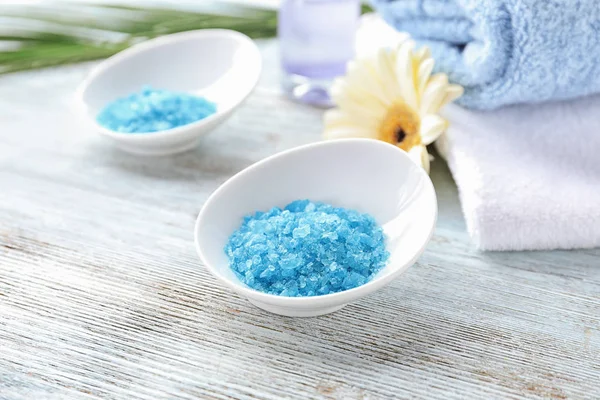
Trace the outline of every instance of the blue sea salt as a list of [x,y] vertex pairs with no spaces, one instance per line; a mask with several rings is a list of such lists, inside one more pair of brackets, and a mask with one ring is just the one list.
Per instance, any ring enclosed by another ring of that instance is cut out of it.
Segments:
[[216,104],[204,98],[184,93],[157,89],[145,85],[141,91],[113,101],[106,105],[97,116],[97,122],[104,127],[117,132],[130,133],[148,133],[166,130],[189,124],[203,119],[217,112]]
[[371,216],[352,210],[307,200],[296,200],[282,209],[276,207],[266,212],[258,212],[244,218],[241,227],[231,235],[225,249],[231,268],[242,282],[254,289],[271,294],[294,297],[323,295],[343,291],[363,285],[385,266],[389,256],[385,246],[385,237],[382,230]]

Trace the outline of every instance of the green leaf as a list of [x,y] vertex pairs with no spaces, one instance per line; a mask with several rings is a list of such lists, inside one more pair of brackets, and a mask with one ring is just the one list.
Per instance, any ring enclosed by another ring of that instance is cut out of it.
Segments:
[[[253,38],[268,38],[276,36],[277,28],[277,11],[241,6],[224,5],[220,3],[202,2],[207,12],[186,11],[174,9],[156,8],[146,8],[118,5],[70,5],[66,7],[23,6],[22,12],[2,13],[6,16],[31,20],[46,27],[35,30],[21,30],[17,33],[2,33],[0,40],[16,43],[20,45],[16,50],[0,51],[0,74],[5,73],[92,60],[108,57],[142,40],[169,34],[198,29],[220,28],[237,30]],[[362,13],[371,11],[370,7],[362,5]],[[119,39],[113,39],[116,33]],[[61,13],[55,12],[60,8]]]

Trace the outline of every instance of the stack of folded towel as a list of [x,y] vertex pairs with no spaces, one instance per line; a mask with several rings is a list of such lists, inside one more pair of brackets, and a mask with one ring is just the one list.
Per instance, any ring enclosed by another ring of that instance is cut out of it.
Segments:
[[600,247],[600,96],[583,97],[600,91],[600,8],[595,0],[561,1],[533,0],[372,0],[374,6],[386,21],[399,31],[408,32],[419,44],[431,47],[438,70],[449,75],[450,80],[465,86],[465,94],[458,102],[463,108],[455,106],[449,108],[446,115],[451,123],[444,141],[437,144],[446,157],[458,187],[469,232],[478,248],[488,250],[506,250]]
[[587,248],[600,246],[600,95],[589,98],[536,105],[511,106],[493,111],[474,111],[454,106],[448,107],[446,115],[450,121],[448,132],[436,144],[439,151],[447,160],[457,185],[468,230],[476,246],[483,250],[526,250]]
[[465,87],[465,94],[459,102],[466,107],[478,109],[490,109],[509,104],[564,99],[600,92],[600,7],[597,0],[558,1],[544,0],[372,0],[373,5],[387,22],[398,30],[408,32],[418,43],[429,45],[439,70],[448,73],[450,80]]

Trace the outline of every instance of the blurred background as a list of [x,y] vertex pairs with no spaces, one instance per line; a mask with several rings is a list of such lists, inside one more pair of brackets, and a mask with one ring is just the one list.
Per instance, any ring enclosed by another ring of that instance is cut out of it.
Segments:
[[276,14],[273,8],[277,6],[278,1],[268,0],[224,1],[148,1],[132,0],[128,1],[84,0],[68,1],[36,0],[11,0],[0,3],[0,73],[4,73],[104,58],[145,39],[182,31],[207,28],[220,28],[237,29],[253,38],[270,37],[276,35]]

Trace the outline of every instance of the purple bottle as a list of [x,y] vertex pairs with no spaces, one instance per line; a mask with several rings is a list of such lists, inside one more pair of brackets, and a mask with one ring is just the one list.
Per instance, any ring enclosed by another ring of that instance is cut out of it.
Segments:
[[355,37],[360,11],[360,0],[282,0],[279,16],[278,32],[282,66],[284,71],[283,86],[287,94],[293,98],[305,103],[326,107],[332,105],[328,93],[328,89],[334,77],[345,74],[346,63],[354,57]]

